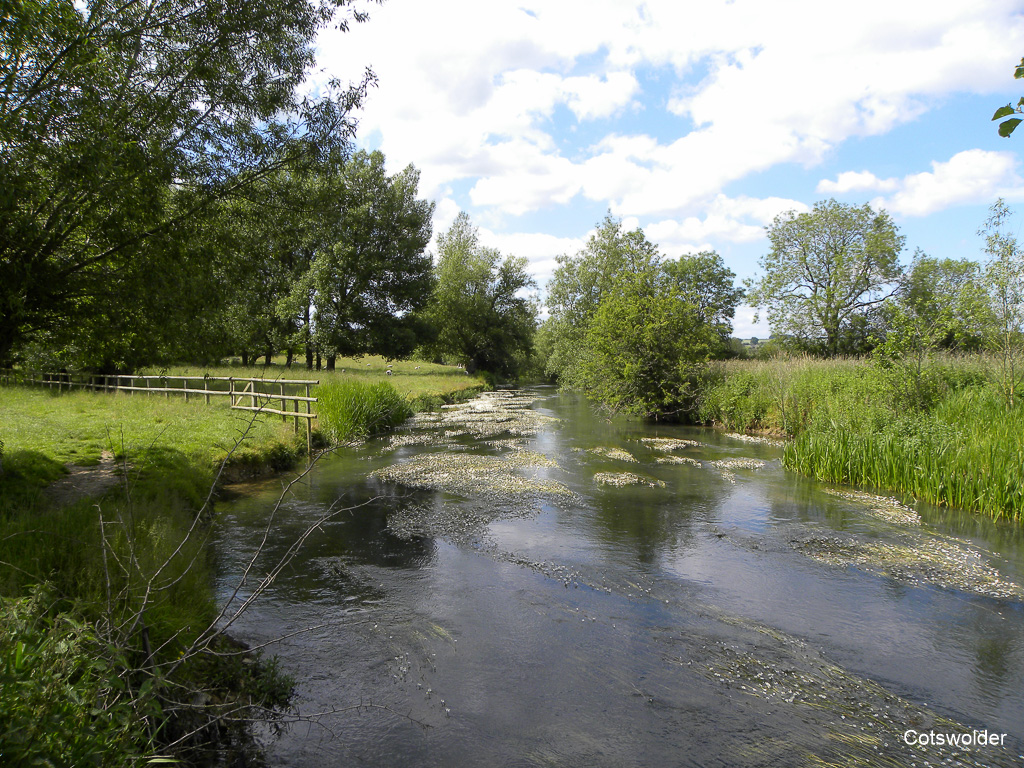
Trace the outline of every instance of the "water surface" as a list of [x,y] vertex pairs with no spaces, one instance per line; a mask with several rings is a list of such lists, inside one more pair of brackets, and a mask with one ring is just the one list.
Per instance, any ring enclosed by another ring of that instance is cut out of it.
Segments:
[[[322,521],[262,598],[232,627],[251,646],[288,636],[271,647],[297,681],[298,711],[323,718],[294,726],[270,748],[271,764],[285,766],[562,766],[975,765],[1022,765],[1024,734],[1024,544],[1017,529],[910,502],[922,523],[897,523],[878,502],[834,495],[835,489],[783,470],[780,448],[745,442],[708,430],[606,419],[577,397],[539,388],[524,395],[487,395],[481,406],[449,410],[443,422],[422,418],[397,435],[374,440],[324,459],[269,518],[281,491],[280,479],[250,487],[240,499],[220,506],[218,522],[219,591],[226,598],[267,530],[266,543],[240,594],[244,596],[308,527]],[[906,731],[963,734],[977,730],[1006,735],[1002,747],[909,746]],[[627,472],[645,483],[607,486],[594,480]],[[649,438],[697,441],[669,449]],[[913,554],[914,562],[903,563],[891,553]],[[738,468],[722,461],[756,459]]]

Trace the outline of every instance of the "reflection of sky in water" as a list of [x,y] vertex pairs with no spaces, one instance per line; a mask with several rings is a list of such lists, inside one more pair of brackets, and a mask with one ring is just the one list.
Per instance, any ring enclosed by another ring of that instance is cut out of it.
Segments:
[[[802,764],[808,752],[841,758],[831,745],[827,717],[741,694],[694,671],[715,667],[723,648],[746,648],[781,668],[811,664],[791,642],[772,640],[776,631],[805,642],[851,673],[881,682],[892,692],[969,724],[1024,736],[1024,608],[815,562],[790,546],[793,536],[835,531],[882,541],[895,530],[779,467],[780,449],[742,443],[708,431],[601,418],[576,397],[546,397],[534,407],[559,419],[528,440],[527,448],[558,460],[559,468],[530,471],[571,487],[572,499],[525,499],[512,516],[430,492],[412,492],[365,478],[373,469],[438,449],[415,445],[386,451],[386,439],[343,452],[322,466],[282,510],[267,552],[269,563],[332,503],[365,504],[325,522],[268,594],[238,625],[237,633],[251,643],[312,625],[323,627],[287,640],[278,647],[287,668],[298,676],[302,708],[314,710],[371,702],[389,709],[332,717],[333,740],[323,730],[295,731],[276,748],[280,765],[364,764],[369,765],[509,764],[632,765],[700,764],[717,759],[736,765]],[[220,553],[223,590],[259,537],[280,482],[222,508]],[[654,463],[659,453],[637,441],[648,436],[697,439],[705,445],[676,452],[700,460],[748,457],[770,462],[761,470],[736,470],[734,484],[715,468]],[[464,538],[400,534],[388,526],[414,504],[421,516],[470,510],[483,521]],[[607,488],[593,483],[594,473],[625,471],[664,480],[666,488]],[[1020,539],[995,531],[992,544],[1011,560],[1008,571],[1020,575]],[[623,448],[640,461],[632,464],[590,452],[592,448]],[[503,451],[460,438],[473,451],[500,456]],[[974,523],[970,534],[984,546],[987,530]]]

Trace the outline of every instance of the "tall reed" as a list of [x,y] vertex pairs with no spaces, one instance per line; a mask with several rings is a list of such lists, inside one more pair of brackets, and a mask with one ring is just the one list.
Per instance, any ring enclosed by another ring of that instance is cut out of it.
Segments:
[[922,366],[883,365],[864,359],[817,361],[802,358],[752,363],[727,363],[712,372],[703,393],[702,418],[739,430],[766,430],[794,437],[784,454],[785,466],[830,482],[857,484],[902,492],[933,503],[980,511],[997,518],[1024,519],[1024,406],[1009,406],[991,375],[989,361],[979,356],[961,358],[935,357]]
[[316,388],[319,427],[333,442],[338,443],[380,433],[396,426],[413,414],[407,399],[398,393],[388,382],[366,383],[353,379],[332,381]]

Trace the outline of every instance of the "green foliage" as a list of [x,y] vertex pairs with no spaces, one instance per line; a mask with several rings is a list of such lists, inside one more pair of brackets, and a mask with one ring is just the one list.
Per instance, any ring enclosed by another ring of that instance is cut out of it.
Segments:
[[133,699],[120,673],[127,665],[119,650],[100,639],[92,628],[69,613],[52,614],[53,597],[41,586],[33,589],[30,597],[18,599],[0,598],[0,756],[7,765],[34,766],[108,766],[115,768],[133,763],[152,751],[147,716],[158,714],[155,706]]
[[[1007,105],[996,110],[992,118],[993,121],[998,120],[1004,120],[999,124],[998,131],[999,135],[1003,137],[1009,137],[1023,120],[1023,119],[1009,116],[1024,112],[1024,98],[1023,96],[1015,107],[1008,103]],[[1015,79],[1024,79],[1024,58],[1022,58],[1021,63],[1016,66],[1014,73]]]
[[751,285],[748,299],[753,306],[766,307],[774,331],[793,340],[803,348],[831,355],[866,351],[871,345],[873,311],[892,292],[886,290],[902,273],[897,259],[905,241],[886,212],[874,212],[868,204],[857,208],[831,200],[816,203],[810,213],[788,212],[777,216],[767,231],[772,250],[760,260],[765,275]]
[[[318,97],[305,95],[300,87],[313,62],[317,31],[334,19],[348,23],[337,11],[348,0],[271,0],[256,12],[231,3],[176,0],[156,4],[55,1],[20,3],[0,24],[0,78],[5,86],[0,102],[0,294],[0,362],[6,363],[19,345],[36,334],[90,326],[90,319],[116,309],[134,314],[132,285],[146,270],[147,243],[181,219],[198,215],[209,202],[237,193],[271,170],[343,155],[355,127],[348,113],[361,99],[368,81],[348,89],[331,82]],[[172,187],[192,192],[192,205],[173,211],[168,204]]]
[[574,256],[562,256],[547,291],[551,315],[543,326],[542,337],[547,359],[546,371],[564,386],[574,387],[611,409],[655,419],[682,419],[693,409],[692,384],[701,367],[710,357],[730,355],[731,320],[744,292],[733,285],[734,276],[715,252],[702,252],[666,262],[640,229],[624,233],[621,222],[608,214],[583,249]]
[[691,406],[691,380],[699,365],[707,360],[713,347],[720,341],[714,328],[701,320],[697,307],[679,296],[674,280],[669,280],[656,264],[641,273],[622,272],[613,281],[599,305],[587,329],[577,382],[588,396],[612,409],[648,418],[680,418]]
[[[421,330],[414,314],[425,305],[433,286],[432,262],[425,250],[431,236],[432,202],[417,199],[419,172],[412,166],[388,177],[382,152],[360,152],[348,161],[338,176],[324,175],[307,179],[305,196],[311,219],[303,234],[307,253],[289,293],[276,305],[282,318],[311,330],[311,342],[328,360],[330,369],[336,357],[371,353],[394,357],[408,357],[420,341]],[[289,244],[284,243],[281,250],[288,252]]]
[[412,410],[407,400],[387,382],[366,383],[351,379],[343,379],[320,385],[316,390],[318,418],[321,430],[337,443],[381,433],[394,427],[412,415]]
[[537,309],[535,301],[522,295],[525,291],[537,287],[526,271],[527,261],[524,257],[502,256],[497,250],[480,245],[477,229],[472,225],[467,214],[461,212],[448,230],[438,238],[437,284],[429,305],[422,316],[433,328],[437,337],[424,348],[429,354],[454,360],[466,365],[466,371],[480,370],[504,378],[514,378],[520,373],[523,363],[532,355]]
[[702,326],[709,326],[719,338],[719,353],[724,353],[729,346],[735,309],[744,297],[744,290],[734,285],[735,273],[728,269],[719,255],[711,250],[691,255],[682,255],[677,259],[664,262],[663,268],[675,295],[694,307],[698,323]]
[[657,248],[648,241],[640,228],[624,233],[621,221],[613,218],[609,212],[582,250],[573,256],[563,255],[558,257],[558,266],[548,286],[547,304],[551,316],[545,323],[549,352],[546,371],[566,386],[578,386],[586,334],[602,300],[618,276],[625,273],[636,274],[644,272],[661,261]]
[[1001,393],[998,358],[935,356],[927,358],[917,381],[911,383],[899,367],[852,359],[781,358],[765,362],[733,361],[715,364],[700,386],[701,417],[739,431],[764,431],[792,436],[783,461],[793,469],[831,482],[856,484],[899,491],[930,502],[982,511],[995,517],[1020,518],[1024,515],[1024,487],[1020,482],[1020,467],[1024,458],[1024,412],[1019,403],[1010,408]]
[[988,343],[1001,360],[1001,388],[1010,408],[1017,402],[1018,380],[1024,368],[1024,252],[1014,236],[1005,230],[1011,213],[1004,200],[1000,199],[991,207],[989,219],[979,233],[986,239],[986,251],[990,257],[985,267],[985,283],[988,291],[992,320]]

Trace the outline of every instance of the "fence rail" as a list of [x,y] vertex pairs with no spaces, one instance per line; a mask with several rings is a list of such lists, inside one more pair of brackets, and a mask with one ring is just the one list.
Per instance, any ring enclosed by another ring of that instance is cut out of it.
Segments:
[[[307,450],[311,447],[312,421],[318,418],[311,406],[319,400],[310,394],[311,387],[319,384],[319,380],[270,379],[247,377],[192,376],[176,375],[109,375],[60,372],[56,373],[2,369],[0,373],[0,383],[45,387],[60,392],[76,388],[107,393],[125,392],[130,395],[137,393],[162,394],[169,399],[172,393],[184,395],[184,401],[201,397],[209,405],[212,397],[229,397],[231,409],[280,415],[283,422],[292,417],[296,433],[301,419],[306,422]],[[285,387],[304,387],[305,395],[286,394]],[[202,382],[202,386],[189,387],[189,382]],[[280,408],[269,407],[271,403],[280,403]],[[276,388],[276,392],[267,391],[268,386]],[[293,410],[289,410],[289,402],[294,404]]]

